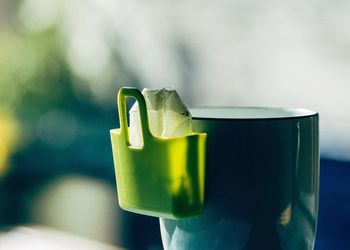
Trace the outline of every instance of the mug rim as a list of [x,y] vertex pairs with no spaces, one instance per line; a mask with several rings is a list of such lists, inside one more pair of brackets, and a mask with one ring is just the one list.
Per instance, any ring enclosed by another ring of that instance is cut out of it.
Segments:
[[294,119],[311,117],[318,116],[318,112],[312,110],[301,108],[272,107],[265,107],[243,106],[221,106],[216,107],[196,107],[188,108],[192,116],[192,119],[199,120],[267,120]]

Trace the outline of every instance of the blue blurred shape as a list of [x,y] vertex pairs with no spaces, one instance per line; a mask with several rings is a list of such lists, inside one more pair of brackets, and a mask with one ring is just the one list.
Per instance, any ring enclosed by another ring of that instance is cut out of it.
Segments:
[[350,162],[342,162],[340,161],[321,159],[320,190],[320,198],[319,215],[318,230],[316,239],[315,250],[328,250],[332,249],[343,250],[350,250],[350,170]]

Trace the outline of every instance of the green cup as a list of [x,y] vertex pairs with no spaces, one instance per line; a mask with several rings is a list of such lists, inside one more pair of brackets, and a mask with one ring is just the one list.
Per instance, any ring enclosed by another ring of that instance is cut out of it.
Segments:
[[[118,108],[121,128],[110,131],[118,194],[119,205],[125,210],[145,215],[174,219],[184,218],[198,215],[202,213],[204,193],[205,157],[206,133],[195,133],[185,136],[170,138],[164,138],[156,137],[151,134],[148,122],[148,117],[145,100],[141,92],[134,88],[121,88],[118,94]],[[126,97],[135,98],[139,105],[142,137],[144,145],[140,148],[130,145],[129,132],[129,128],[127,127],[126,106]]]
[[203,214],[198,217],[180,220],[160,219],[161,232],[164,249],[197,249],[276,250],[313,250],[317,222],[319,187],[319,148],[318,113],[309,110],[299,109],[267,108],[200,108],[190,110],[193,117],[193,130],[207,132],[205,201]]

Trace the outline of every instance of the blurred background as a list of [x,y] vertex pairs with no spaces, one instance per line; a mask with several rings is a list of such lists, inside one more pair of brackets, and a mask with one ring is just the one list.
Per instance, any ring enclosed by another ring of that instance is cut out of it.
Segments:
[[[109,129],[119,127],[115,94],[121,86],[156,88],[168,87],[175,88],[188,106],[280,106],[309,108],[319,112],[321,120],[321,185],[320,208],[316,250],[350,249],[350,145],[350,2],[345,0],[329,1],[293,1],[221,0],[217,1],[117,0],[0,0],[0,249],[39,249],[35,244],[19,245],[23,237],[43,239],[59,234],[62,240],[53,237],[57,248],[64,243],[74,247],[72,237],[79,237],[76,244],[87,244],[94,249],[161,249],[158,220],[121,211],[117,204],[114,173],[109,135]],[[52,244],[46,240],[43,244]]]

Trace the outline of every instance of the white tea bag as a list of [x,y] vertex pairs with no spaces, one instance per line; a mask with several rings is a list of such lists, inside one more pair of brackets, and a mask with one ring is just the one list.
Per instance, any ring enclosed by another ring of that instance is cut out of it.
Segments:
[[[146,101],[149,125],[152,135],[159,137],[175,137],[188,135],[192,133],[192,118],[190,113],[187,108],[182,102],[179,96],[175,90],[168,90],[164,88],[160,90],[143,89],[142,93]],[[136,102],[131,109],[129,113],[130,115],[130,142],[132,146],[138,147],[142,147],[143,143],[139,113],[138,103]]]

